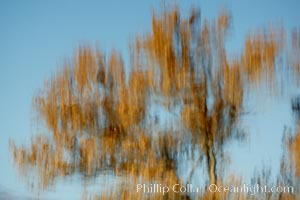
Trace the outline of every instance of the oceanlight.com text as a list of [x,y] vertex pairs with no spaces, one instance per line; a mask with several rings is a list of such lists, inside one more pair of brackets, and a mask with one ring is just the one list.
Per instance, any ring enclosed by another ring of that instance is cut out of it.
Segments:
[[225,186],[221,185],[211,184],[208,188],[209,192],[216,193],[221,193],[223,192],[228,193],[226,192],[235,193],[243,193],[247,194],[254,195],[262,193],[290,193],[290,194],[294,193],[294,187],[290,186],[274,186],[258,185],[260,184],[253,185],[243,184],[239,186]]

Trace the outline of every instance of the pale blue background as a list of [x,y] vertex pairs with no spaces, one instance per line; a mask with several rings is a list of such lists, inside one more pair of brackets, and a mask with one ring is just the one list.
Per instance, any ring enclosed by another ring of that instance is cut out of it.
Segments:
[[[151,7],[159,7],[161,1],[143,1],[139,0],[115,1],[61,1],[57,0],[51,1],[8,1],[1,0],[0,5],[0,134],[0,199],[7,195],[17,199],[36,196],[36,193],[29,192],[25,181],[19,179],[13,167],[8,147],[9,139],[13,139],[21,144],[29,141],[34,130],[31,126],[31,99],[35,92],[42,86],[45,79],[55,72],[57,66],[63,63],[64,59],[72,56],[74,48],[81,44],[99,45],[107,54],[113,48],[120,50],[126,58],[128,39],[133,38],[136,33],[144,33],[151,29]],[[276,174],[278,170],[281,153],[281,139],[284,125],[293,126],[293,122],[290,111],[289,96],[275,100],[261,96],[255,96],[249,101],[251,112],[246,118],[247,124],[250,134],[249,142],[239,145],[235,141],[227,153],[232,152],[230,171],[248,178],[253,174],[255,167],[270,165]],[[300,2],[296,0],[272,0],[192,1],[178,1],[184,12],[188,10],[193,3],[201,7],[202,15],[210,18],[216,16],[223,6],[230,10],[233,18],[233,24],[229,40],[228,47],[232,52],[240,49],[247,32],[263,26],[273,22],[283,22],[287,30],[300,25]],[[81,185],[71,180],[58,184],[56,191],[42,192],[40,198],[59,199],[80,199],[82,191]]]

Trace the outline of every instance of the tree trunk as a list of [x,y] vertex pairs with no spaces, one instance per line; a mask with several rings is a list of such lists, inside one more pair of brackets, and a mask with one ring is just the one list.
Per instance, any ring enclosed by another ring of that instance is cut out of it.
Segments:
[[207,162],[208,172],[210,184],[216,184],[217,182],[216,165],[216,158],[213,146],[213,142],[210,140],[208,140],[207,143],[207,147],[206,152]]

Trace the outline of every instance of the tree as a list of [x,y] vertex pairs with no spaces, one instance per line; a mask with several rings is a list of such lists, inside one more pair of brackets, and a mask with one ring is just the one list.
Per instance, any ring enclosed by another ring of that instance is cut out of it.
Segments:
[[[183,160],[185,153],[191,154],[195,169],[201,164],[206,165],[209,184],[221,181],[221,163],[224,144],[243,135],[238,123],[243,111],[244,94],[249,86],[258,84],[267,78],[272,81],[276,60],[281,50],[280,39],[274,30],[265,31],[248,37],[241,55],[233,59],[228,58],[225,44],[231,21],[229,14],[224,11],[214,20],[201,19],[199,10],[193,9],[187,19],[181,16],[178,7],[163,10],[161,15],[152,14],[152,31],[143,37],[137,37],[135,42],[130,46],[130,66],[125,66],[121,56],[117,52],[113,52],[107,57],[100,51],[87,46],[81,47],[76,51],[73,61],[68,63],[46,82],[44,87],[34,98],[34,107],[39,119],[38,124],[46,127],[47,133],[33,137],[30,147],[20,147],[12,143],[11,145],[15,163],[23,173],[37,172],[39,186],[44,189],[53,184],[58,176],[69,176],[78,172],[87,180],[100,174],[111,173],[117,176],[125,177],[128,182],[136,183],[142,180],[146,182],[158,182],[169,185],[190,180],[183,180],[178,168],[179,163]],[[173,113],[172,118],[180,122],[169,126],[159,126],[159,114],[153,112],[153,107],[161,108],[165,113]],[[175,199],[190,198],[188,193],[182,196],[176,193],[168,193],[166,198]],[[127,187],[122,187],[123,192],[129,196]],[[151,198],[157,199],[166,197],[156,196]],[[134,198],[143,198],[139,193]],[[197,154],[199,158],[194,159]]]

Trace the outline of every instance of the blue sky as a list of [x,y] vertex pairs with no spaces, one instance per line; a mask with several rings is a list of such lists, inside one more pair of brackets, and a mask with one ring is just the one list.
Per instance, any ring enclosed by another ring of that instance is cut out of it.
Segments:
[[[151,6],[158,8],[161,1],[143,1],[139,0],[113,1],[39,1],[0,1],[0,89],[1,93],[0,104],[0,192],[5,191],[9,194],[18,193],[22,196],[31,196],[35,194],[28,192],[26,182],[19,179],[13,167],[8,148],[9,139],[15,139],[19,144],[28,142],[35,129],[32,127],[31,102],[32,97],[43,84],[45,79],[55,72],[56,68],[73,55],[74,48],[81,44],[97,45],[107,53],[114,48],[121,51],[126,58],[128,40],[134,37],[136,33],[145,33],[151,29]],[[256,96],[251,99],[250,103],[253,108],[249,116],[246,116],[247,121],[246,125],[250,131],[250,142],[242,145],[236,144],[232,146],[232,163],[229,169],[240,173],[247,177],[253,169],[263,163],[271,163],[276,170],[280,153],[280,141],[284,125],[292,126],[292,120],[289,108],[289,97],[276,100],[269,99],[270,103],[266,103],[265,97]],[[202,15],[209,18],[216,17],[219,11],[225,6],[231,13],[233,21],[228,47],[233,52],[240,49],[247,32],[263,26],[273,22],[282,22],[288,31],[295,26],[300,27],[300,2],[296,0],[272,0],[216,1],[190,1],[186,0],[178,2],[183,11],[188,11],[192,4],[201,7]],[[52,191],[44,193],[42,197],[57,199],[60,192],[71,194],[79,199],[82,191],[80,185],[69,182],[62,189],[57,186],[57,192]]]

